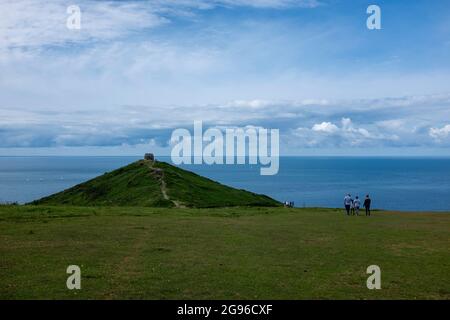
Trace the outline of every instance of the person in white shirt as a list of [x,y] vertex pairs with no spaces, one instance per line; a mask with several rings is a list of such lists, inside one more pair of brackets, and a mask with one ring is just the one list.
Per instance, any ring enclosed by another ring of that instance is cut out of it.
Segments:
[[353,204],[356,215],[359,215],[359,211],[361,204],[361,202],[358,196],[356,196],[354,202],[353,200]]
[[347,194],[344,198],[344,204],[347,215],[350,215],[350,211],[352,203],[351,195],[349,194]]

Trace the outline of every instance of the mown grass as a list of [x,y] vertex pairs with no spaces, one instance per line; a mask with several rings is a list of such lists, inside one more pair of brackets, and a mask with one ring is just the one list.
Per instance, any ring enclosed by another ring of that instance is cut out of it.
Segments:
[[[450,299],[450,214],[377,212],[371,217],[347,217],[338,209],[296,209],[251,207],[206,209],[102,207],[0,206],[0,299],[271,299]],[[73,263],[82,268],[82,290],[71,291],[66,288],[66,267]],[[373,291],[366,288],[366,268],[373,264],[379,265],[382,272],[382,289]]]

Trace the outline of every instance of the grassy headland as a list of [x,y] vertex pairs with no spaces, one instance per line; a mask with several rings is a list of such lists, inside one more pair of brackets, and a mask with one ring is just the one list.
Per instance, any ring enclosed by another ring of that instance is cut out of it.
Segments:
[[219,183],[191,172],[163,162],[154,162],[141,160],[98,177],[51,196],[32,202],[38,205],[64,205],[87,206],[119,206],[162,207],[193,207],[202,208],[236,206],[280,206],[281,204],[267,196],[233,188]]

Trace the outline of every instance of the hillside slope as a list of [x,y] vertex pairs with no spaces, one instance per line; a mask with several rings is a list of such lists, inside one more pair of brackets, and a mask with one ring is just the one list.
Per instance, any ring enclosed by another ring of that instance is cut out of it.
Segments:
[[87,206],[133,206],[156,207],[217,207],[240,206],[278,206],[280,203],[264,195],[260,195],[226,186],[198,175],[163,162],[141,160],[83,183],[62,192],[31,202],[35,205],[64,205]]

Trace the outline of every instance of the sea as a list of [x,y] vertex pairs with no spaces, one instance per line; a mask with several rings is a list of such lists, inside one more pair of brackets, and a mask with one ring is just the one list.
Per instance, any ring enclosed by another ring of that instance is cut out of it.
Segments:
[[[372,208],[377,209],[408,211],[450,211],[450,158],[362,157],[281,157],[278,175],[271,176],[260,176],[260,165],[182,165],[183,168],[230,186],[270,196],[280,201],[293,201],[296,207],[342,207],[345,194],[350,193],[353,197],[358,196],[363,199],[367,193],[372,199]],[[4,157],[0,158],[0,203],[16,202],[23,204],[60,191],[135,161],[141,157]],[[171,163],[170,157],[159,157],[158,160]]]

